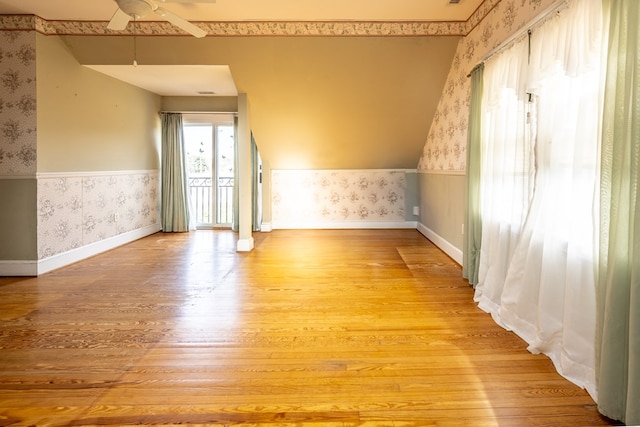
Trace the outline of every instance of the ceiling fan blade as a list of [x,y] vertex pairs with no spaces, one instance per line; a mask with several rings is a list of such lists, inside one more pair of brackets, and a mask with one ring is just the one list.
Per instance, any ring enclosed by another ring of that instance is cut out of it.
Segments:
[[132,18],[126,13],[122,9],[118,8],[108,24],[107,27],[109,30],[113,30],[120,31],[124,30]]
[[207,32],[186,20],[166,10],[167,9],[157,8],[154,12],[174,25],[189,33],[197,38],[201,38],[207,35]]

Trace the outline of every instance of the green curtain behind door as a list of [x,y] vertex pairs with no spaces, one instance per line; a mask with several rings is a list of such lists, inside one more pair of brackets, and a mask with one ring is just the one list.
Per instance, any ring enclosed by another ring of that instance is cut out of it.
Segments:
[[601,162],[601,246],[600,269],[597,297],[597,377],[599,410],[607,416],[624,422],[628,425],[640,425],[640,193],[640,2],[636,0],[610,0],[604,3],[610,10],[608,51],[603,120],[603,132]]
[[161,175],[162,179],[161,200],[161,224],[164,232],[185,232],[190,230],[190,218],[188,202],[188,186],[185,159],[183,128],[183,119],[180,113],[162,113],[162,164]]

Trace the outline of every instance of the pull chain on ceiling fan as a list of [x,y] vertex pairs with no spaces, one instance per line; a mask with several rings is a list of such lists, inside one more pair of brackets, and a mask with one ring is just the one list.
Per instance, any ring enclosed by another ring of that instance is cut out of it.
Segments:
[[133,66],[137,68],[137,44],[136,33],[137,19],[135,15],[133,18]]

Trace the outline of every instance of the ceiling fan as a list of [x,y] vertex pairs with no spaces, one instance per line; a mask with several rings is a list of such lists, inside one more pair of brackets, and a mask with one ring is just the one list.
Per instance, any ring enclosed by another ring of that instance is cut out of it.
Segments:
[[[156,3],[151,0],[115,0],[118,5],[118,8],[107,26],[108,29],[118,31],[124,30],[129,22],[132,20],[136,21],[152,13],[178,27],[196,37],[200,38],[205,36],[207,32],[179,16],[167,10],[160,7]],[[159,0],[159,3],[215,3],[216,0]]]

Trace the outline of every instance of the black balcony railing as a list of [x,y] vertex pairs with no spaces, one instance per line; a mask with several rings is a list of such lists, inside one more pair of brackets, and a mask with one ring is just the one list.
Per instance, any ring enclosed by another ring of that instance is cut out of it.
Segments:
[[196,223],[199,226],[230,225],[233,221],[233,197],[234,177],[219,177],[216,188],[216,205],[215,210],[212,203],[213,197],[213,179],[209,177],[189,177],[189,188],[192,207],[195,211]]
[[217,196],[217,224],[221,224],[228,225],[232,224],[233,220],[234,202],[233,204],[234,196],[234,177],[218,177]]

